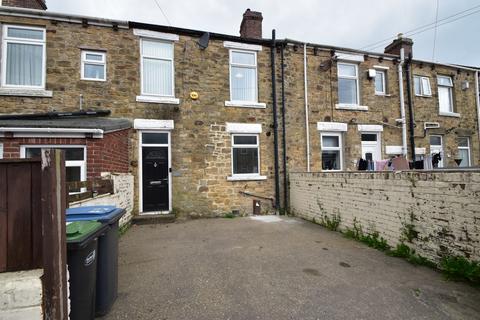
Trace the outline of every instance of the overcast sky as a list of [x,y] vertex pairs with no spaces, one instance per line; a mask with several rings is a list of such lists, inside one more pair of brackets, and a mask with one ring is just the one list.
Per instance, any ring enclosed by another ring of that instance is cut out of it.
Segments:
[[[293,1],[261,0],[228,1],[224,0],[157,0],[165,13],[172,26],[229,34],[238,35],[243,12],[247,8],[263,12],[263,37],[270,38],[273,27],[277,30],[277,38],[288,38],[316,43],[356,48],[360,48],[375,42],[435,21],[437,0],[297,0]],[[127,20],[165,25],[169,24],[153,0],[46,0],[48,8],[51,11]],[[434,60],[438,62],[480,66],[480,12],[438,27],[435,55]],[[434,29],[412,36],[414,43],[414,58],[432,61],[434,34]],[[439,0],[438,20],[479,5],[479,0]],[[383,51],[384,45],[372,51]]]

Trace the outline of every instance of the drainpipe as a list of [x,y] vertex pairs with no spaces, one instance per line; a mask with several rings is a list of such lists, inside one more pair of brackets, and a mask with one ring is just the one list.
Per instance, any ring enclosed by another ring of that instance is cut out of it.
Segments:
[[272,32],[271,57],[271,72],[272,90],[273,112],[274,148],[274,159],[275,181],[275,204],[276,214],[279,215],[280,203],[280,197],[279,174],[279,170],[278,147],[278,132],[277,109],[276,84],[275,56],[276,50],[276,35],[275,28]]
[[284,196],[284,206],[285,210],[288,210],[288,192],[287,169],[287,152],[286,147],[287,149],[286,142],[286,113],[285,90],[285,81],[284,58],[284,50],[286,46],[282,45],[281,50],[281,81],[282,85],[281,89],[282,109],[282,137],[283,159],[283,176],[284,182],[283,180]]
[[480,94],[479,89],[480,91],[479,84],[479,71],[476,71],[475,74],[476,100],[477,109],[478,127],[478,137],[480,141]]
[[400,53],[400,62],[398,65],[399,88],[400,104],[401,117],[402,125],[402,153],[405,157],[407,154],[407,135],[405,111],[404,93],[403,82],[403,67],[405,59],[404,56],[404,48],[401,48]]
[[308,91],[307,70],[307,58],[306,49],[307,45],[308,44],[304,43],[304,84],[305,106],[305,116],[306,138],[306,150],[307,168],[307,172],[310,172],[310,149],[309,128],[309,118],[308,97]]
[[411,150],[412,161],[415,161],[416,155],[415,149],[414,128],[414,119],[413,106],[411,90],[411,68],[412,54],[410,53],[407,61],[406,68],[406,77],[407,91],[407,95],[409,114],[409,138],[410,142]]

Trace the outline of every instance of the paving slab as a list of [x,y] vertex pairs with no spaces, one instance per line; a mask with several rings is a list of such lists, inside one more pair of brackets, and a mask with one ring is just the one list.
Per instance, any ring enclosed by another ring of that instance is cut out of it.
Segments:
[[309,222],[295,218],[262,217],[229,219],[207,219],[165,224],[133,226],[120,240],[119,259],[119,296],[110,314],[103,319],[301,319],[480,319],[480,290],[467,284],[445,280],[442,274],[426,267],[414,266],[401,259],[392,257]]

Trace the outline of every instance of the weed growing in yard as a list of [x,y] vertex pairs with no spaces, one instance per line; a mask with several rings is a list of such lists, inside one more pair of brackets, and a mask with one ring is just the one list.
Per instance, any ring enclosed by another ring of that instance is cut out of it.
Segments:
[[473,284],[480,285],[480,263],[475,261],[469,261],[465,258],[461,256],[453,256],[451,257],[445,257],[441,260],[440,264],[440,268],[444,273],[448,279],[455,280],[466,280],[472,282]]
[[348,238],[355,239],[371,247],[379,250],[384,251],[388,250],[390,247],[387,242],[382,236],[381,238],[379,234],[376,230],[370,234],[365,234],[362,229],[362,227],[354,217],[354,225],[353,229],[346,229],[343,234]]
[[118,232],[120,237],[124,235],[127,232],[131,225],[131,223],[128,223],[119,228]]
[[396,249],[387,251],[387,254],[394,257],[398,257],[406,259],[409,262],[415,265],[421,265],[430,267],[435,268],[436,264],[428,259],[417,254],[416,254],[415,250],[411,248],[402,242],[402,243],[397,244]]
[[235,215],[232,213],[226,213],[224,216],[224,218],[231,219],[235,218]]
[[401,241],[406,241],[412,244],[413,240],[418,239],[419,232],[415,229],[415,227],[414,223],[416,219],[416,217],[412,211],[408,214],[408,222],[407,219],[402,220],[401,216],[400,218],[399,216],[402,226],[401,231],[402,237]]
[[325,214],[322,218],[322,222],[321,224],[328,229],[332,231],[337,231],[341,221],[341,219],[340,215],[335,214],[331,216],[331,218],[326,215]]

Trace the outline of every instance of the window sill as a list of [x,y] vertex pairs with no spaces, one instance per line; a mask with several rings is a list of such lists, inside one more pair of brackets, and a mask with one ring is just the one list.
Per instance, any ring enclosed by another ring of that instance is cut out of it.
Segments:
[[368,111],[368,106],[352,105],[340,104],[336,104],[335,107],[336,109],[341,110],[359,111]]
[[255,181],[266,180],[267,178],[266,176],[256,175],[251,175],[239,176],[241,175],[235,176],[235,175],[233,176],[229,176],[227,177],[227,181]]
[[164,104],[179,104],[180,102],[181,101],[177,98],[169,97],[147,96],[145,95],[141,95],[136,97],[136,101],[139,102],[153,103]]
[[15,88],[0,88],[0,96],[11,96],[32,97],[45,97],[50,98],[53,96],[53,92],[48,90],[40,89],[31,89],[23,88],[25,89]]
[[460,114],[459,113],[449,112],[439,112],[440,117],[441,116],[454,117],[460,118]]
[[415,94],[415,97],[426,98],[432,98],[432,95],[421,95]]
[[390,97],[393,95],[389,94],[379,93],[375,93],[375,96],[384,97]]
[[230,107],[238,107],[253,108],[257,108],[262,109],[266,108],[266,103],[251,102],[241,101],[225,101],[225,106]]

